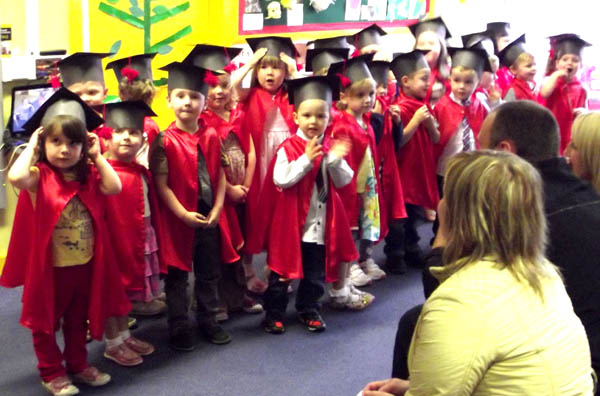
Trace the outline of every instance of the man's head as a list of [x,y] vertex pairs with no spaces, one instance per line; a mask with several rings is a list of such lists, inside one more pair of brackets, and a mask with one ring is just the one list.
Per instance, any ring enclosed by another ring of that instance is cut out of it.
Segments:
[[504,103],[487,116],[483,124],[478,138],[481,148],[502,150],[512,152],[532,163],[554,158],[558,155],[559,143],[560,139],[558,125],[551,112],[537,103],[530,101],[516,101]]

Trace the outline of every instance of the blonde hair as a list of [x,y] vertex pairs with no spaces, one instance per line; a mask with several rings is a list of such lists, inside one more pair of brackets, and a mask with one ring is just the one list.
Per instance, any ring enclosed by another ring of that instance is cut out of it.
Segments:
[[443,259],[445,265],[438,277],[445,279],[462,268],[485,259],[494,260],[500,268],[505,268],[519,281],[524,281],[543,299],[541,279],[557,272],[556,268],[544,257],[547,238],[546,220],[543,207],[541,178],[533,166],[526,161],[511,153],[496,151],[483,150],[479,151],[460,153],[451,158],[448,164],[445,177],[444,196],[446,207],[447,230],[451,230],[448,236],[448,244],[444,250]]
[[581,160],[581,164],[586,175],[596,190],[600,193],[600,112],[591,112],[578,116],[575,120],[572,127],[572,138],[571,143],[579,153]]
[[[375,81],[371,78],[367,78],[357,81],[342,89],[342,92],[347,96],[352,96],[357,94],[360,90],[367,89],[371,89],[376,90],[376,85]],[[336,107],[340,110],[345,111],[348,105],[340,100],[336,103]]]
[[141,80],[134,80],[131,84],[125,76],[119,83],[119,94],[120,98],[124,101],[131,100],[140,100],[145,102],[149,106],[151,105],[156,92],[156,90],[152,80],[147,79]]
[[470,72],[476,77],[477,77],[479,81],[481,78],[481,77],[477,72],[475,69],[471,68],[461,65],[458,65],[451,68],[451,72],[454,71],[461,73],[464,72]]
[[257,75],[258,71],[261,67],[278,67],[283,69],[285,74],[286,79],[288,75],[287,65],[278,57],[271,55],[266,55],[253,67],[252,71],[251,86],[259,86]]
[[518,65],[525,63],[530,62],[535,60],[535,57],[530,53],[526,52],[522,52],[515,60],[512,66],[518,67]]

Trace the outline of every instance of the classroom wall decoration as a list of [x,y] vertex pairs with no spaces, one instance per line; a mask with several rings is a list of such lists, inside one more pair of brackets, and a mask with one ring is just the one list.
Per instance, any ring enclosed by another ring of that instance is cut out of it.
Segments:
[[429,11],[431,0],[239,0],[239,27],[238,31],[240,35],[263,33],[278,33],[325,30],[338,30],[359,28],[364,27],[373,22],[378,22],[382,27],[391,26],[403,26],[414,20],[424,17]]

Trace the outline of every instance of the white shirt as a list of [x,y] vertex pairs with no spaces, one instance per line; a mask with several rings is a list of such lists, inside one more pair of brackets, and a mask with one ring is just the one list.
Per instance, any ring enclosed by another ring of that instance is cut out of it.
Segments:
[[[464,116],[463,117],[456,130],[445,146],[438,161],[437,170],[437,175],[444,175],[448,160],[454,155],[463,151],[464,147],[463,137],[465,134],[469,134],[470,147],[474,150],[476,146],[473,132]],[[457,99],[452,92],[449,94],[450,99],[461,106],[466,107],[470,105],[470,101],[462,102]]]
[[[297,183],[309,172],[313,169],[313,164],[304,153],[299,158],[291,162],[289,162],[284,149],[280,148],[276,154],[276,160],[273,172],[273,181],[275,185],[283,189],[291,187]],[[316,243],[324,246],[324,239],[326,215],[326,202],[321,202],[318,198],[318,194],[316,182],[312,191],[309,209],[305,223],[302,239],[303,242]],[[327,153],[323,159],[321,167],[323,174],[324,185],[327,190],[327,177],[330,177],[337,189],[350,183],[353,177],[354,173],[347,163],[343,158],[339,158],[329,153]],[[311,140],[298,128],[297,135],[306,141]],[[317,142],[321,144],[323,140],[322,135]]]

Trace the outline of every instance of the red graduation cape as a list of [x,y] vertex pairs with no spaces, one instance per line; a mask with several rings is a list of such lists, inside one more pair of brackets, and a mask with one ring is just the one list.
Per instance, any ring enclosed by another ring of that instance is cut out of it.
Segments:
[[[216,195],[221,167],[220,142],[215,129],[206,127],[201,121],[196,133],[192,134],[181,130],[173,122],[164,133],[164,147],[169,167],[168,180],[168,185],[184,208],[189,211],[197,211],[198,199],[198,147],[203,152],[214,196]],[[166,272],[170,266],[190,272],[192,267],[194,244],[194,229],[188,227],[183,221],[176,217],[166,205],[161,203],[160,207],[162,254],[161,271]],[[226,216],[221,216],[219,220],[219,226],[221,234],[221,255],[223,262],[227,263],[239,260],[239,256],[231,245],[229,235],[229,229]]]
[[145,117],[144,120],[144,132],[146,132],[148,140],[148,145],[151,146],[154,139],[160,132],[160,130],[156,122],[150,117]]
[[[373,130],[370,123],[369,115],[363,115],[363,121],[367,126],[367,130],[363,129],[352,115],[344,111],[337,116],[331,132],[331,137],[335,139],[340,138],[350,140],[352,146],[349,154],[345,159],[352,170],[355,172],[351,182],[344,187],[339,189],[339,193],[345,205],[348,220],[351,227],[357,227],[360,212],[361,200],[357,192],[357,184],[356,184],[358,169],[364,157],[367,147],[370,147],[375,167],[379,164],[374,134]],[[377,168],[375,172],[377,181],[376,186],[380,208],[384,206],[383,198],[380,192],[381,182]],[[385,235],[383,230],[380,225],[380,233],[381,239]]]
[[390,112],[386,110],[384,114],[384,119],[383,134],[377,145],[378,163],[376,163],[376,168],[380,174],[381,186],[380,190],[382,197],[383,204],[380,209],[380,217],[381,231],[382,239],[387,234],[389,222],[407,217],[401,181],[397,165],[394,141],[392,133],[393,129],[393,121]]
[[142,177],[145,177],[148,188],[148,197],[150,205],[152,225],[156,231],[157,239],[160,235],[158,218],[160,215],[157,197],[150,172],[144,167],[134,162],[130,163],[109,159],[108,161],[117,173],[122,183],[122,190],[119,194],[107,196],[107,223],[110,227],[110,239],[120,271],[122,283],[125,289],[132,292],[143,291],[145,283],[145,250],[146,232],[144,218],[144,197]]
[[[207,126],[215,129],[221,141],[225,140],[230,132],[235,134],[246,157],[246,162],[250,146],[250,135],[241,133],[241,123],[243,119],[243,112],[237,108],[231,111],[229,121],[225,120],[215,113],[207,109],[201,113],[200,117]],[[244,238],[236,210],[235,209],[236,204],[232,202],[226,197],[224,204],[223,212],[226,217],[229,225],[231,245],[237,250],[241,249],[244,245]]]
[[587,93],[577,78],[567,83],[561,76],[558,80],[555,88],[551,95],[545,101],[545,106],[552,111],[558,123],[560,130],[560,154],[562,156],[571,139],[571,128],[575,117],[574,110],[579,107],[584,107],[586,104]]
[[434,147],[434,153],[436,164],[445,147],[448,142],[456,132],[463,118],[466,117],[467,121],[473,133],[477,147],[478,143],[477,137],[480,131],[484,119],[487,115],[487,111],[484,105],[473,95],[468,106],[462,106],[451,99],[449,95],[444,95],[434,109],[434,115],[439,123],[440,141]]
[[[432,209],[436,209],[439,201],[439,195],[436,176],[436,165],[434,155],[434,146],[425,127],[421,124],[408,142],[399,149],[397,157],[398,168],[402,182],[405,202],[409,204],[417,205]],[[396,103],[401,108],[401,118],[404,125],[408,125],[417,109],[424,105],[425,103],[410,97],[401,92]]]
[[[238,103],[239,108],[244,114],[241,124],[241,134],[252,138],[255,145],[255,150],[257,161],[261,158],[262,148],[262,137],[264,130],[265,117],[269,110],[275,106],[278,107],[282,115],[288,126],[291,137],[295,134],[297,127],[293,120],[293,106],[289,103],[287,91],[279,89],[275,95],[271,93],[259,86],[251,88],[248,96],[244,102]],[[260,227],[264,217],[258,210],[261,191],[262,187],[260,184],[260,170],[256,169],[248,194],[246,204],[246,230],[248,230],[247,236],[252,236],[254,227]]]
[[497,70],[496,75],[496,79],[495,83],[498,90],[504,94],[508,89],[510,85],[514,78],[514,75],[510,71],[508,67],[502,66]]
[[51,239],[54,228],[69,201],[76,195],[87,208],[93,221],[94,239],[94,255],[89,265],[93,266],[90,282],[90,298],[88,308],[88,316],[91,336],[100,340],[104,332],[104,322],[107,317],[125,315],[131,310],[131,305],[125,293],[119,277],[119,271],[109,241],[105,218],[105,199],[99,188],[99,176],[95,168],[91,166],[87,183],[83,185],[76,181],[66,181],[60,173],[55,171],[44,163],[37,163],[40,175],[34,206],[28,191],[24,190],[20,193],[5,266],[0,281],[0,285],[7,287],[15,287],[24,285],[22,300],[23,306],[20,322],[24,327],[50,334],[54,334],[54,268]]
[[503,92],[502,97],[504,98],[510,89],[511,87],[515,94],[515,98],[518,100],[528,100],[537,101],[537,96],[535,95],[533,90],[527,82],[518,78],[514,78],[507,88],[505,92]]
[[[257,250],[251,253],[258,253],[265,247],[268,253],[267,264],[275,272],[285,278],[290,278],[294,279],[303,277],[301,244],[304,227],[317,174],[323,157],[321,156],[314,160],[312,170],[293,186],[285,189],[277,188],[273,181],[273,173],[276,157],[271,161],[261,196],[260,213],[265,218],[260,229],[256,229],[258,233],[257,244]],[[338,267],[341,262],[350,262],[356,260],[358,256],[350,230],[342,202],[332,181],[328,177],[328,196],[326,206],[326,218],[325,239],[326,253],[325,274],[326,282],[335,282],[338,278]],[[284,149],[289,162],[294,161],[304,154],[307,142],[295,134],[279,146]],[[324,141],[324,152],[328,149],[327,141]]]

